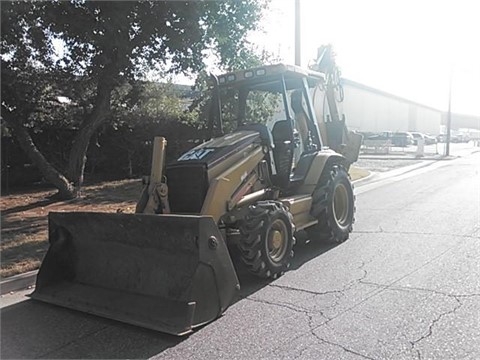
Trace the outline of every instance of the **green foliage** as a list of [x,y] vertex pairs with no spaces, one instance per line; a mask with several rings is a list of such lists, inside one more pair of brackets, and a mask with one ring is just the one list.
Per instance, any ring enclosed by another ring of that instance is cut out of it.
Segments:
[[196,118],[196,113],[187,111],[186,104],[183,94],[178,91],[173,83],[160,83],[140,81],[136,81],[116,89],[112,101],[112,108],[113,124],[135,126],[147,120],[159,123],[172,121],[191,122]]
[[[200,72],[196,79],[194,87],[198,94],[194,99],[190,106],[190,110],[198,114],[199,127],[206,129],[211,113],[211,105],[213,90],[212,80],[209,74],[205,70]],[[264,50],[260,51],[258,48],[251,46],[242,51],[241,56],[237,57],[227,65],[221,67],[222,72],[227,72],[242,69],[246,69],[276,63],[280,60],[270,53]],[[273,94],[257,93],[254,100],[254,95],[250,94],[250,102],[251,106],[247,109],[248,122],[258,122],[263,123],[263,120],[271,116],[276,107],[277,101],[277,97]],[[224,132],[230,132],[235,129],[238,115],[238,91],[231,89],[221,91],[220,95],[221,99],[223,118]]]
[[245,121],[248,123],[256,123],[267,124],[268,121],[271,120],[275,111],[281,103],[281,94],[254,90],[249,92],[247,99],[247,104],[246,108]]
[[[72,122],[79,124],[81,120],[72,118],[90,114],[95,106],[96,82],[101,81],[113,82],[118,97],[123,98],[129,81],[134,77],[138,78],[155,69],[171,72],[194,72],[204,69],[203,60],[207,51],[216,55],[225,68],[246,67],[258,64],[260,60],[245,41],[246,35],[258,26],[259,16],[268,3],[254,0],[225,2],[217,1],[194,1],[190,2],[174,1],[89,1],[74,0],[46,2],[10,2],[2,4],[2,37],[1,42],[2,70],[2,109],[22,111],[14,115],[20,119],[30,118],[32,127],[35,121],[44,122],[45,117],[33,116],[27,112],[42,108],[49,121]],[[52,105],[58,95],[67,96],[82,112],[72,114],[62,111],[73,107],[57,103],[54,110]],[[156,111],[154,101],[152,96],[144,108],[151,112]],[[161,90],[156,101],[166,93],[160,88],[151,88],[151,91]],[[133,110],[126,107],[125,114]],[[135,96],[135,88],[130,95]],[[193,121],[193,114],[188,120]]]
[[[207,54],[212,54],[227,68],[252,60],[246,36],[255,29],[268,2],[258,0],[224,1],[100,1],[71,0],[67,1],[15,1],[2,3],[1,11],[2,117],[7,123],[29,127],[37,131],[45,126],[55,125],[77,130],[69,156],[68,179],[80,187],[85,165],[85,156],[91,137],[109,120],[115,120],[116,126],[123,126],[124,122],[140,120],[145,117],[166,118],[173,113],[189,123],[195,122],[195,114],[188,116],[178,110],[181,106],[161,89],[147,87],[139,91],[136,82],[152,72],[175,73],[194,73],[205,69],[204,59]],[[62,103],[58,101],[58,96],[64,96],[72,101]],[[17,135],[28,136],[26,132],[16,131]],[[158,90],[158,96],[145,95]]]
[[[107,71],[121,76],[142,75],[146,67],[160,66],[174,72],[197,71],[202,70],[205,51],[211,51],[217,55],[225,66],[232,67],[241,58],[247,61],[249,55],[245,40],[246,35],[257,27],[260,15],[266,6],[265,2],[251,0],[235,1],[94,1],[70,0],[72,1],[34,2],[11,2],[2,4],[2,54],[8,53],[45,64],[54,62],[71,72],[95,76]],[[56,54],[52,42],[53,38],[66,46],[62,55]]]
[[[257,123],[262,124],[267,124],[268,121],[271,120],[275,111],[281,102],[280,94],[270,92],[254,90],[248,91],[247,97],[242,100],[239,89],[231,88],[221,90],[221,108],[224,131],[227,133],[231,132],[236,129],[238,123],[245,124]],[[246,105],[242,107],[241,101],[245,101]],[[245,113],[240,112],[241,108],[245,109]]]

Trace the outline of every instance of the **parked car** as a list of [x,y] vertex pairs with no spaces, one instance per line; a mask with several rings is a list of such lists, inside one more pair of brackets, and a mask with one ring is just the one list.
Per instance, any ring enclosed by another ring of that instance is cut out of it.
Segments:
[[[450,142],[453,143],[460,143],[464,142],[467,143],[470,141],[470,137],[468,135],[456,134],[451,134],[450,137]],[[447,135],[445,134],[439,134],[437,138],[438,142],[440,142],[445,143],[447,140]]]
[[446,142],[446,134],[439,134],[436,139],[438,140],[436,141],[442,143]]
[[392,133],[390,132],[381,132],[379,133],[370,133],[369,135],[365,136],[364,135],[364,139],[373,140],[390,140],[392,137]]
[[403,147],[406,147],[413,144],[413,136],[408,132],[397,132],[393,134],[391,139],[393,146]]
[[425,135],[423,133],[417,132],[411,132],[411,133],[413,140],[412,142],[414,146],[418,144],[418,140],[422,139],[424,140],[424,144],[426,143],[425,139]]
[[460,142],[467,143],[471,140],[470,136],[468,134],[462,133],[463,134],[459,134],[460,140]]
[[425,134],[424,136],[425,144],[427,145],[436,144],[437,142],[437,138],[431,135]]

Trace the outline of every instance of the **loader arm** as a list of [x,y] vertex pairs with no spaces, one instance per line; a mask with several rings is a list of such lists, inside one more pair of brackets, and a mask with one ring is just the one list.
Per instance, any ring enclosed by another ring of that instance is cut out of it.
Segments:
[[165,181],[164,174],[167,140],[163,137],[155,137],[154,142],[151,167],[151,173],[139,200],[136,207],[136,213],[153,214],[166,214],[170,213],[170,207],[168,201],[168,187]]
[[325,74],[325,81],[323,85],[328,106],[329,116],[322,120],[326,122],[320,125],[324,132],[323,137],[328,147],[341,154],[346,158],[349,165],[357,161],[362,140],[362,135],[349,130],[346,125],[345,119],[345,115],[341,113],[339,106],[342,101],[343,103],[344,93],[341,82],[340,71],[336,64],[334,54],[331,45],[323,45],[318,50],[317,58],[310,68]]

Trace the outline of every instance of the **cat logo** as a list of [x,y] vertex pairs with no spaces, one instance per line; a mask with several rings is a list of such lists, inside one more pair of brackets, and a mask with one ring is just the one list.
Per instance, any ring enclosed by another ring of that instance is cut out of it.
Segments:
[[210,153],[214,151],[216,149],[210,148],[202,148],[198,149],[193,149],[182,155],[178,160],[179,161],[196,160],[200,160],[204,158]]

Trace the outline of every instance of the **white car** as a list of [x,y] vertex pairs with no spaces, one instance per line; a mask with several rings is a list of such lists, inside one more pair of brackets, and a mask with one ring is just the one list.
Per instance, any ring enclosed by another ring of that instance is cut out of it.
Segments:
[[437,142],[437,138],[433,136],[426,134],[424,136],[425,144],[427,145],[436,144]]
[[424,144],[426,144],[425,135],[423,133],[417,132],[411,132],[410,134],[412,135],[413,139],[413,144],[416,145],[418,144],[418,140],[422,139],[424,140]]

